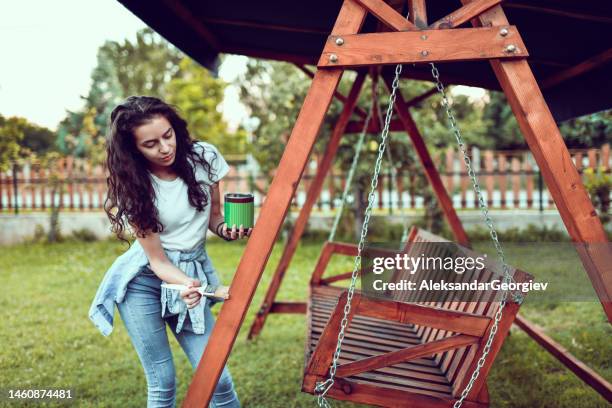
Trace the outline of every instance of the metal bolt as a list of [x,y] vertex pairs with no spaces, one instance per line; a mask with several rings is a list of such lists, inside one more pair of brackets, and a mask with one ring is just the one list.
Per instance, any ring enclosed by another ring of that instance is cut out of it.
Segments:
[[344,42],[343,38],[339,37],[335,40],[336,45],[340,46],[344,44]]
[[424,57],[428,56],[429,52],[427,50],[423,50],[422,52],[421,50],[421,55]]
[[506,37],[509,33],[508,29],[506,28],[502,28],[500,31],[500,35],[504,37]]
[[335,54],[330,54],[329,59],[330,62],[334,63],[338,61],[338,56]]
[[509,53],[514,53],[516,50],[516,46],[514,44],[510,44],[506,46],[505,51]]

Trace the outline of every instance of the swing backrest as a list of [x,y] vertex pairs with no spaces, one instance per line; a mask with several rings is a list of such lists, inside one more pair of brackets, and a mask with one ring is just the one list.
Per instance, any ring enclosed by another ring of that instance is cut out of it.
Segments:
[[[398,302],[419,304],[446,310],[470,313],[493,318],[498,310],[501,292],[493,290],[480,292],[468,301],[453,299],[451,294],[447,293],[444,297],[433,300],[426,299],[427,293],[423,291],[412,292],[406,291],[397,291],[393,299]],[[471,373],[476,362],[474,357],[479,356],[485,342],[436,354],[434,358],[451,383],[454,384],[453,393],[459,392],[464,383],[466,373]],[[442,257],[455,255],[451,241],[414,226],[408,236],[408,241],[404,253],[416,256],[423,254],[430,256]],[[493,262],[487,262],[486,267],[480,270],[475,269],[461,274],[452,273],[444,276],[451,278],[453,282],[490,282],[495,279],[502,280],[503,270],[501,266]],[[423,344],[452,336],[454,333],[421,325],[416,330]],[[440,272],[434,272],[424,269],[420,269],[413,276],[404,271],[396,271],[393,278],[396,281],[403,279],[410,279],[416,282],[420,282],[424,279],[436,279]],[[508,304],[504,310],[504,325],[511,325],[518,308],[517,304]],[[527,282],[530,276],[524,272],[510,268],[514,280],[518,282]],[[463,254],[467,256],[476,257],[483,255],[462,247]]]

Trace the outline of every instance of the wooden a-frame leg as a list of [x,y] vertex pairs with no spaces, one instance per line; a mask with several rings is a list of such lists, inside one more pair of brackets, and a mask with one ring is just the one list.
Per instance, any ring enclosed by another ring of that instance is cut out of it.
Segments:
[[[612,255],[605,232],[557,126],[526,59],[509,61],[492,60],[491,65],[508,99],[521,130],[538,165],[570,236],[574,242],[592,244],[596,245],[586,245],[578,250],[580,257],[609,320],[612,324]],[[502,8],[499,5],[480,15],[473,25],[496,26],[508,25],[508,21]],[[465,5],[472,0],[461,0]]]
[[316,175],[308,190],[306,200],[300,211],[282,255],[271,281],[261,306],[250,329],[248,338],[251,339],[257,336],[263,328],[268,314],[269,314],[285,274],[296,251],[299,241],[302,236],[313,208],[320,194],[326,177],[336,155],[341,139],[345,132],[347,125],[354,110],[366,76],[365,72],[360,72],[357,76],[332,134],[326,148],[324,155],[318,164]]
[[[469,240],[461,222],[453,206],[452,201],[445,188],[420,132],[410,113],[408,105],[400,93],[397,93],[395,109],[411,140],[428,180],[434,191],[434,192],[458,243],[469,247]],[[391,78],[385,77],[385,82],[388,88],[391,89]]]
[[[276,238],[279,232],[315,141],[317,135],[342,74],[342,70],[334,69],[317,71],[295,124],[253,231],[249,239],[233,280],[230,292],[230,298],[222,306],[217,321],[184,400],[183,407],[198,408],[208,406],[222,370],[228,358],[270,254]],[[363,23],[366,13],[364,9],[350,0],[345,0],[340,11],[331,34],[351,34],[358,33]]]

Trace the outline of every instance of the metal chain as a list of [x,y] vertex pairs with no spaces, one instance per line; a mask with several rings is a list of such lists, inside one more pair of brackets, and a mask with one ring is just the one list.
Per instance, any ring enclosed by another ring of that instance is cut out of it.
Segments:
[[332,228],[328,237],[328,243],[334,240],[344,209],[356,170],[359,160],[367,131],[373,112],[371,107],[364,122],[364,125],[356,145],[352,163],[349,172],[345,181],[345,185],[341,199],[340,205],[336,213],[332,227]]
[[387,143],[387,138],[396,97],[396,93],[399,86],[399,80],[402,69],[402,65],[397,65],[395,69],[395,76],[393,81],[383,129],[380,143],[378,147],[378,153],[374,169],[374,173],[371,180],[370,191],[368,195],[368,205],[366,209],[361,231],[357,252],[354,262],[353,270],[343,317],[341,322],[336,346],[328,377],[325,381],[316,383],[315,391],[318,395],[317,401],[319,407],[331,407],[330,403],[326,400],[326,395],[333,385],[335,381],[335,376],[347,325],[351,307],[351,303],[354,293],[359,270],[361,266],[361,256],[366,240],[370,218],[375,199],[375,195],[378,183],[379,175]]
[[[397,187],[397,170],[394,164],[394,161],[391,153],[391,149],[386,149],[387,157],[390,167],[391,182],[393,187]],[[403,249],[409,233],[410,227],[407,218],[403,224],[402,235],[400,241],[400,249]],[[376,103],[377,112],[379,120],[379,124],[381,129],[384,127],[384,123],[379,103]],[[391,208],[393,203],[392,197],[390,197],[390,202]],[[398,209],[401,213],[401,209],[399,206],[399,199],[398,201]]]
[[[430,63],[431,67],[431,72],[435,80],[437,89],[441,95],[442,99],[442,104],[445,109],[451,129],[455,137],[463,156],[464,161],[475,192],[477,195],[479,206],[497,252],[498,257],[502,265],[504,275],[503,282],[508,283],[514,281],[505,260],[505,256],[492,220],[489,215],[489,211],[487,206],[465,145],[462,135],[450,106],[444,87],[439,76],[439,72],[434,63]],[[502,298],[494,317],[494,322],[488,338],[483,350],[483,354],[479,359],[476,367],[468,383],[462,392],[460,398],[454,403],[453,408],[459,408],[471,390],[483,366],[490,351],[493,340],[498,330],[499,322],[502,316],[503,310],[507,303],[508,290],[502,291]],[[523,299],[521,295],[513,293],[514,301],[521,303]]]

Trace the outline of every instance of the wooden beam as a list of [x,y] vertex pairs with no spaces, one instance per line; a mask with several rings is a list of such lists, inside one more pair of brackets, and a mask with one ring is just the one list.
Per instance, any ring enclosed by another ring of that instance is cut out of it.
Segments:
[[601,66],[609,62],[612,58],[612,47],[603,52],[592,57],[574,66],[552,75],[544,79],[541,83],[542,88],[551,88],[563,82],[576,77]]
[[278,313],[299,314],[305,314],[307,307],[306,303],[302,302],[274,302],[270,309],[270,313]]
[[367,75],[362,71],[356,78],[327,146],[323,156],[318,164],[315,176],[311,183],[307,193],[306,200],[301,209],[282,254],[265,296],[261,307],[251,327],[248,338],[251,339],[258,335],[265,323],[269,310],[275,299],[285,274],[297,249],[301,237],[307,225],[309,217],[322,189],[323,184],[335,157],[342,137],[355,106]]
[[201,17],[200,21],[209,24],[228,26],[253,28],[259,30],[290,32],[324,35],[329,35],[329,30],[302,27],[291,25],[286,25],[262,23],[244,20],[230,19],[225,19],[213,17]]
[[[432,395],[428,395],[422,392],[413,392],[375,385],[357,381],[337,378],[334,384],[328,393],[328,396],[337,400],[346,400],[355,403],[361,403],[376,406],[400,408],[448,408],[453,406],[457,400],[451,397],[444,397],[440,394]],[[313,393],[316,382],[325,380],[325,378],[306,374],[304,378],[302,391]],[[490,405],[487,403],[480,403],[468,400],[463,400],[462,408],[486,408]]]
[[[342,70],[317,71],[301,109],[272,183],[233,279],[230,291],[232,298],[223,303],[214,329],[191,383],[183,404],[184,407],[191,408],[207,406],[235,341],[272,249],[298,185],[325,115],[342,74]],[[340,11],[332,32],[336,34],[355,33],[359,31],[365,18],[365,10],[350,0],[345,0]]]
[[477,0],[465,5],[437,21],[429,26],[429,29],[448,29],[457,27],[467,22],[481,14],[483,12],[499,4],[503,0]]
[[603,23],[612,24],[612,18],[605,15],[596,15],[585,13],[581,13],[572,11],[562,10],[519,2],[520,1],[506,0],[504,3],[504,7],[510,9],[519,9],[532,11],[541,13],[582,20]]
[[[318,64],[319,68],[338,67],[357,67],[361,66],[434,62],[524,58],[529,55],[516,27],[507,25],[503,27],[463,28],[448,30],[428,30],[404,32],[377,33],[349,35],[333,35],[329,36]],[[504,36],[499,33],[502,28],[509,32]],[[508,47],[514,47],[512,52],[508,51]],[[343,42],[336,42],[341,38]]]
[[560,362],[575,374],[583,381],[601,395],[609,402],[612,403],[612,384],[570,353],[561,345],[545,334],[543,329],[532,323],[520,315],[516,315],[514,323]]
[[352,271],[350,271],[341,274],[332,276],[327,278],[321,279],[320,284],[324,285],[328,285],[335,282],[352,278]]
[[[308,69],[302,64],[295,64],[297,68],[301,70],[305,75],[311,78],[314,78],[314,73]],[[345,104],[348,102],[348,98],[342,94],[337,90],[334,93],[334,97],[340,101]],[[361,117],[365,119],[367,117],[367,113],[361,108],[355,104],[354,111],[356,113]]]
[[425,29],[427,26],[427,17],[426,4],[425,0],[408,0],[409,10],[409,20],[414,24],[420,29]]
[[163,0],[163,3],[185,22],[188,26],[194,30],[198,35],[204,39],[213,50],[218,51],[220,50],[220,45],[216,38],[202,22],[194,17],[190,10],[187,9],[182,3],[171,0]]
[[[452,201],[445,187],[430,155],[427,147],[419,130],[410,113],[408,105],[404,100],[400,92],[396,97],[396,102],[395,109],[404,127],[409,136],[429,182],[452,231],[458,243],[469,247],[469,240],[461,222],[454,208]],[[385,77],[385,82],[388,88],[391,89],[391,78]]]
[[419,358],[429,356],[441,352],[466,346],[480,342],[480,337],[464,335],[453,335],[453,336],[421,344],[395,351],[382,354],[343,364],[338,367],[336,375],[341,378],[351,376],[363,372],[370,371],[402,363]]
[[[514,61],[491,60],[491,65],[509,101],[520,128],[537,163],[571,238],[574,242],[593,244],[577,247],[580,257],[609,320],[612,324],[612,255],[605,232],[557,126],[526,60],[522,59]],[[501,7],[497,6],[480,15],[472,24],[503,26],[509,24]],[[465,5],[471,0],[461,0]]]
[[355,299],[360,297],[360,302],[358,307],[356,307],[356,314],[364,316],[403,323],[410,323],[464,334],[482,337],[491,321],[490,318],[470,313],[452,311],[424,305],[371,299],[355,293]]
[[[305,374],[320,376],[325,376],[331,364],[337,343],[337,338],[344,315],[344,309],[347,302],[347,292],[343,292],[323,331],[313,352],[310,359],[306,365]],[[359,298],[353,298],[351,304],[351,311],[347,317],[347,328],[350,323],[355,313],[355,306],[359,304]]]
[[404,17],[393,8],[381,0],[354,0],[370,12],[382,23],[393,30],[400,31],[418,30],[416,26]]
[[316,57],[308,56],[307,55],[293,54],[271,50],[257,49],[249,47],[244,47],[228,44],[230,45],[224,45],[220,51],[225,53],[241,55],[257,58],[274,60],[286,62],[290,62],[295,64],[316,65]]

